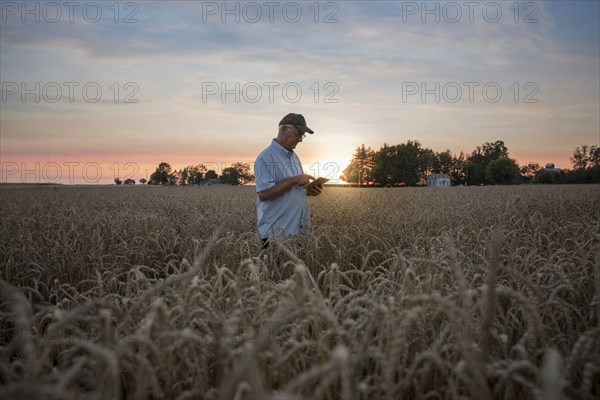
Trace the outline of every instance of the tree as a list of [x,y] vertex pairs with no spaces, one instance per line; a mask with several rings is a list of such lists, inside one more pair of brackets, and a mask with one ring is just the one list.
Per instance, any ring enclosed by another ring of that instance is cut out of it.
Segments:
[[177,185],[187,185],[188,178],[188,174],[187,167],[181,170],[177,171],[176,169],[174,172],[175,177]]
[[531,181],[538,173],[541,169],[542,169],[540,165],[536,163],[529,163],[526,165],[521,167],[520,170],[520,174],[529,181]]
[[198,164],[193,166],[188,167],[189,172],[188,183],[189,184],[197,185],[201,184],[205,175],[206,171],[206,167],[202,164]]
[[232,167],[224,168],[221,178],[222,183],[232,185],[239,185],[240,183],[239,171],[236,168]]
[[374,180],[372,174],[375,163],[376,152],[368,146],[368,148],[363,144],[355,150],[351,161],[347,168],[344,169],[343,174],[343,179],[349,183],[358,184],[359,186],[372,184]]
[[146,184],[147,182],[148,181],[144,178],[141,178],[139,181],[140,184]]
[[125,185],[135,185],[136,183],[134,179],[128,178],[122,183]]
[[600,148],[595,145],[590,146],[586,145],[582,145],[575,148],[573,155],[570,159],[573,166],[574,170],[579,171],[585,171],[588,167],[592,167],[596,165],[600,165]]
[[453,159],[450,150],[447,149],[446,151],[435,154],[435,157],[433,165],[433,173],[442,173],[450,175],[452,170],[453,165]]
[[372,173],[373,180],[377,183],[383,186],[392,186],[396,180],[396,173],[394,165],[394,160],[396,157],[396,146],[390,146],[385,142],[375,156],[375,161]]
[[533,182],[537,184],[546,184],[563,183],[566,178],[564,172],[557,172],[552,170],[542,169],[534,176]]
[[176,183],[177,179],[176,175],[172,172],[172,168],[170,164],[166,162],[161,162],[157,168],[156,168],[155,172],[151,174],[148,184],[155,185],[172,185]]
[[485,183],[485,164],[481,161],[471,161],[467,160],[465,164],[466,182],[470,185],[481,185]]
[[482,145],[477,147],[468,158],[466,165],[466,177],[469,185],[478,185],[492,183],[486,179],[485,173],[486,169],[490,162],[500,158],[508,158],[508,150],[503,141],[497,141],[495,142],[487,142]]
[[519,174],[519,167],[515,160],[505,157],[500,157],[490,162],[485,169],[485,174],[486,180],[493,184],[506,185],[514,183],[516,178]]
[[598,163],[586,169],[585,174],[585,183],[600,183],[600,163]]
[[233,164],[231,168],[236,169],[238,173],[238,178],[239,184],[244,184],[255,181],[255,178],[252,172],[252,167],[250,163],[237,162]]
[[428,148],[421,148],[419,142],[415,142],[418,146],[418,170],[419,182],[423,182],[426,181],[427,176],[431,174],[434,170],[437,163],[439,163],[436,153],[432,150]]
[[600,147],[595,145],[591,145],[593,146],[590,146],[590,163],[594,166],[600,166]]
[[206,168],[202,163],[197,165],[190,165],[181,170],[177,175],[178,184],[183,185],[198,185],[202,182],[203,174],[206,170]]
[[396,180],[397,185],[403,184],[407,186],[416,186],[426,173],[432,155],[427,151],[422,150],[418,141],[409,141],[404,144],[396,145],[397,151],[395,162]]
[[405,143],[393,146],[386,145],[385,143],[375,156],[375,164],[372,172],[373,180],[380,185],[389,186],[416,186],[420,181],[425,179],[427,173],[432,169],[435,156],[432,150],[426,148],[422,148],[419,142],[410,140]]
[[219,179],[218,175],[215,170],[208,170],[205,174],[205,180]]
[[120,185],[122,184],[122,180],[121,182],[120,178],[116,177],[114,180],[114,181],[116,185]]
[[585,145],[580,146],[576,147],[574,151],[573,155],[570,159],[574,169],[578,171],[581,171],[586,169],[588,165],[589,161],[589,146]]
[[464,185],[466,182],[466,157],[462,151],[461,151],[460,155],[456,156],[455,154],[452,158],[452,164],[450,173],[451,181],[451,185]]

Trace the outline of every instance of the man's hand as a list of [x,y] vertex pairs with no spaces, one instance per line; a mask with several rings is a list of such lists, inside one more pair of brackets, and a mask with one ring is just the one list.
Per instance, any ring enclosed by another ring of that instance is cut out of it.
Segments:
[[321,184],[314,186],[308,190],[307,191],[307,196],[317,196],[321,194],[322,193],[323,185]]
[[299,175],[295,177],[295,183],[302,187],[310,183],[310,180],[314,180],[315,179],[313,176],[306,174],[302,174],[304,175]]
[[261,201],[269,201],[279,197],[289,190],[295,185],[304,186],[311,182],[309,181],[316,179],[312,176],[307,174],[303,174],[285,179],[275,184],[275,186],[257,193],[258,197]]

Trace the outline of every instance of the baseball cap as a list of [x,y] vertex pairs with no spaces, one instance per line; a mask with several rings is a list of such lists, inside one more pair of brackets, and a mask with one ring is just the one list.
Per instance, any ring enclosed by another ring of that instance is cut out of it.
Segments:
[[315,132],[307,126],[305,118],[301,114],[289,113],[279,122],[279,126],[284,125],[293,125],[297,128],[299,132],[303,133],[306,132],[312,134]]

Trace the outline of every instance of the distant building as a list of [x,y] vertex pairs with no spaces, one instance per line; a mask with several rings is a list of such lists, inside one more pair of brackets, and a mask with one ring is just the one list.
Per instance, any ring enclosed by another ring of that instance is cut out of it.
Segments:
[[204,184],[206,186],[223,185],[223,184],[219,178],[214,178],[216,179],[207,179]]
[[544,171],[548,171],[552,172],[561,173],[562,171],[563,170],[559,168],[555,168],[555,164],[553,163],[547,163],[545,167],[545,168],[541,169]]
[[437,174],[433,174],[427,177],[427,187],[447,187],[451,186],[451,180],[449,175],[447,174],[443,174],[439,173]]

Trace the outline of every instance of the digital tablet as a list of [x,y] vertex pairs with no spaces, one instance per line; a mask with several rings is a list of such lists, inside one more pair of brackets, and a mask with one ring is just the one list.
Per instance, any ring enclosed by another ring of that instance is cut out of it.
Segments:
[[323,184],[329,181],[329,179],[321,177],[317,179],[302,187],[306,190],[308,190],[313,187],[318,185]]

